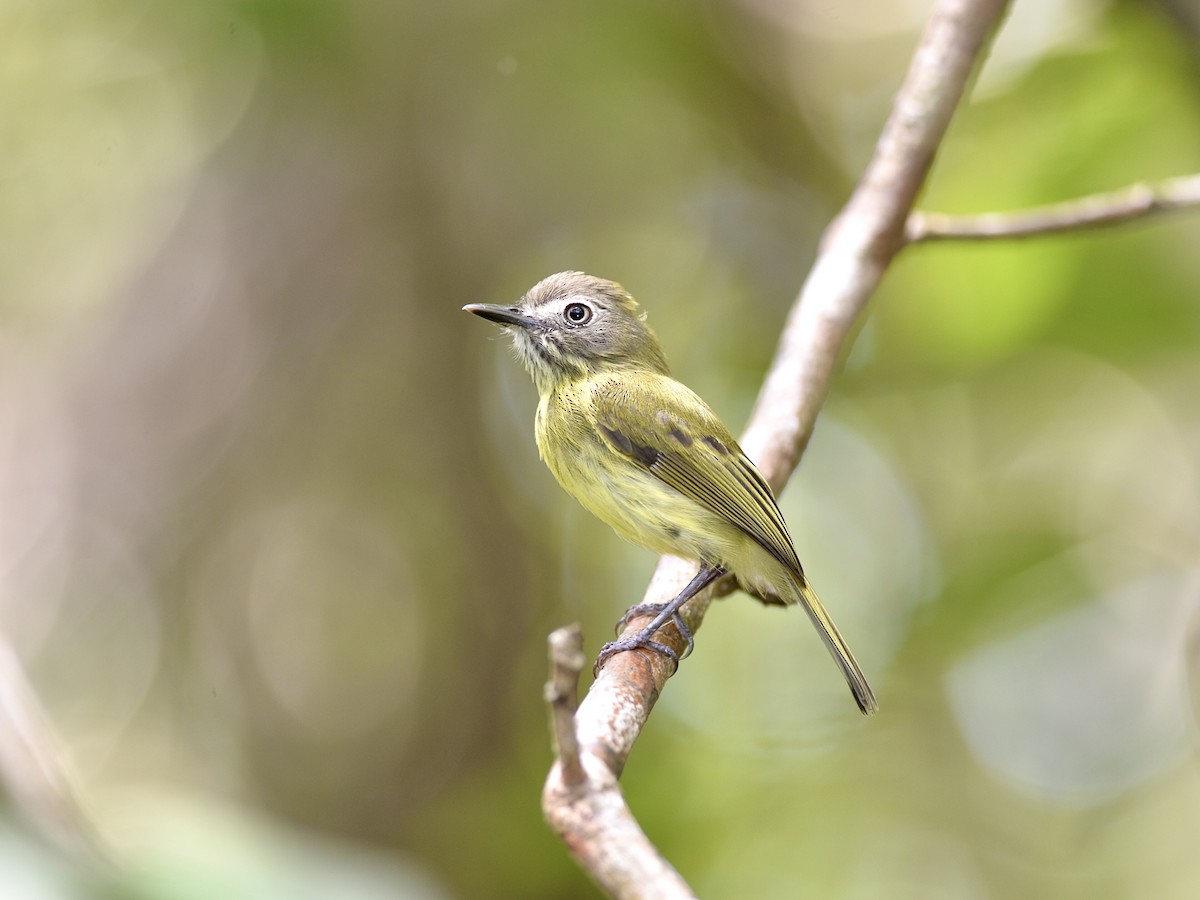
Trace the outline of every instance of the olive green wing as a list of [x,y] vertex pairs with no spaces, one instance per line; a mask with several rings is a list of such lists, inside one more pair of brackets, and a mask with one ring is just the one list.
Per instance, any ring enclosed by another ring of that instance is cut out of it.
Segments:
[[866,677],[805,577],[784,522],[770,488],[718,418],[696,394],[667,376],[640,372],[635,376],[616,375],[595,384],[588,406],[598,437],[613,451],[645,469],[667,485],[719,515],[748,535],[795,575],[800,593],[799,599],[845,677],[861,710],[868,714],[879,707]]
[[674,489],[721,516],[753,539],[804,582],[803,572],[773,492],[714,412],[690,389],[668,377],[649,372],[636,376],[615,377],[599,384],[592,393],[590,410],[597,433],[612,451],[637,464]]

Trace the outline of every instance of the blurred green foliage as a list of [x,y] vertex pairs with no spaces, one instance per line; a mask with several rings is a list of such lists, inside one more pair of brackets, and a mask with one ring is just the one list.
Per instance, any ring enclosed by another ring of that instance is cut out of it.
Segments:
[[[22,835],[14,808],[0,837],[0,895],[51,897],[571,897],[595,893],[541,822],[538,793],[551,757],[541,697],[546,632],[580,619],[593,652],[643,589],[653,561],[572,506],[535,457],[532,388],[494,331],[458,311],[463,302],[512,299],[544,274],[573,267],[620,280],[643,301],[678,373],[738,429],[819,239],[867,158],[926,13],[906,3],[348,3],[329,0],[39,0],[0,10],[0,505],[0,623],[23,657],[105,832],[129,863],[116,879],[79,869]],[[734,597],[716,607],[634,753],[623,785],[649,834],[703,897],[1197,897],[1200,772],[1189,683],[1200,572],[1200,217],[1182,214],[1112,230],[1008,244],[920,246],[904,253],[881,289],[783,504],[805,564],[876,686],[884,712],[862,722],[804,618]],[[1062,0],[1020,4],[938,160],[924,204],[952,211],[1010,209],[1200,169],[1200,63],[1188,4]]]

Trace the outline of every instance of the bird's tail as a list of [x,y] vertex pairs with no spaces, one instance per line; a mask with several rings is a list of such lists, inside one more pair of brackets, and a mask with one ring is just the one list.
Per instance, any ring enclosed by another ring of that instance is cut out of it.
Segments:
[[878,704],[872,689],[841,634],[829,616],[811,585],[801,576],[793,580],[798,597],[832,656],[841,669],[859,707],[865,715],[878,711]]

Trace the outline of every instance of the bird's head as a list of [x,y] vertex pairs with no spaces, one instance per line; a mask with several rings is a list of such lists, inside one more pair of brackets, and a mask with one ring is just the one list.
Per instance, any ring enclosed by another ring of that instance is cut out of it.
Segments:
[[667,363],[657,340],[632,296],[615,282],[576,272],[562,272],[545,278],[528,291],[515,306],[469,304],[463,309],[506,327],[511,334],[518,355],[531,374],[540,392],[545,394],[564,381],[574,380],[610,368],[642,368],[667,374]]

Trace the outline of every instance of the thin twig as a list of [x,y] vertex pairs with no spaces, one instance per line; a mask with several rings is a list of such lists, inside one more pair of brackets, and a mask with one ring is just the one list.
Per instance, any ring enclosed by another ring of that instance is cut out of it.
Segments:
[[[785,484],[806,445],[840,357],[857,320],[895,253],[904,245],[904,223],[985,44],[1007,6],[1007,0],[939,0],[926,29],[870,164],[844,210],[826,232],[818,258],[791,312],[773,363],[741,444],[777,491]],[[607,662],[580,705],[575,722],[585,783],[569,786],[560,760],[551,768],[543,792],[543,810],[548,821],[587,872],[613,897],[692,897],[692,891],[646,838],[625,802],[617,781],[636,739],[675,666],[658,653],[633,651],[616,655]],[[671,599],[694,574],[696,563],[663,557],[647,590],[644,603],[659,603]],[[690,601],[681,612],[693,633],[698,628],[714,592],[709,589]],[[682,642],[674,627],[667,627],[656,638],[681,651]],[[646,620],[629,620],[623,636],[633,636]]]
[[946,240],[976,240],[1021,238],[1114,225],[1158,213],[1200,205],[1200,173],[1153,183],[1140,182],[1115,191],[1086,196],[1057,203],[1009,212],[993,212],[977,214],[950,214],[915,210],[909,215],[904,237],[909,244]]
[[545,687],[545,698],[550,708],[556,753],[562,767],[564,784],[573,788],[584,780],[579,755],[579,747],[575,727],[575,715],[578,705],[578,682],[586,660],[583,651],[583,633],[580,625],[576,624],[554,630],[548,638],[550,666],[550,678]]

